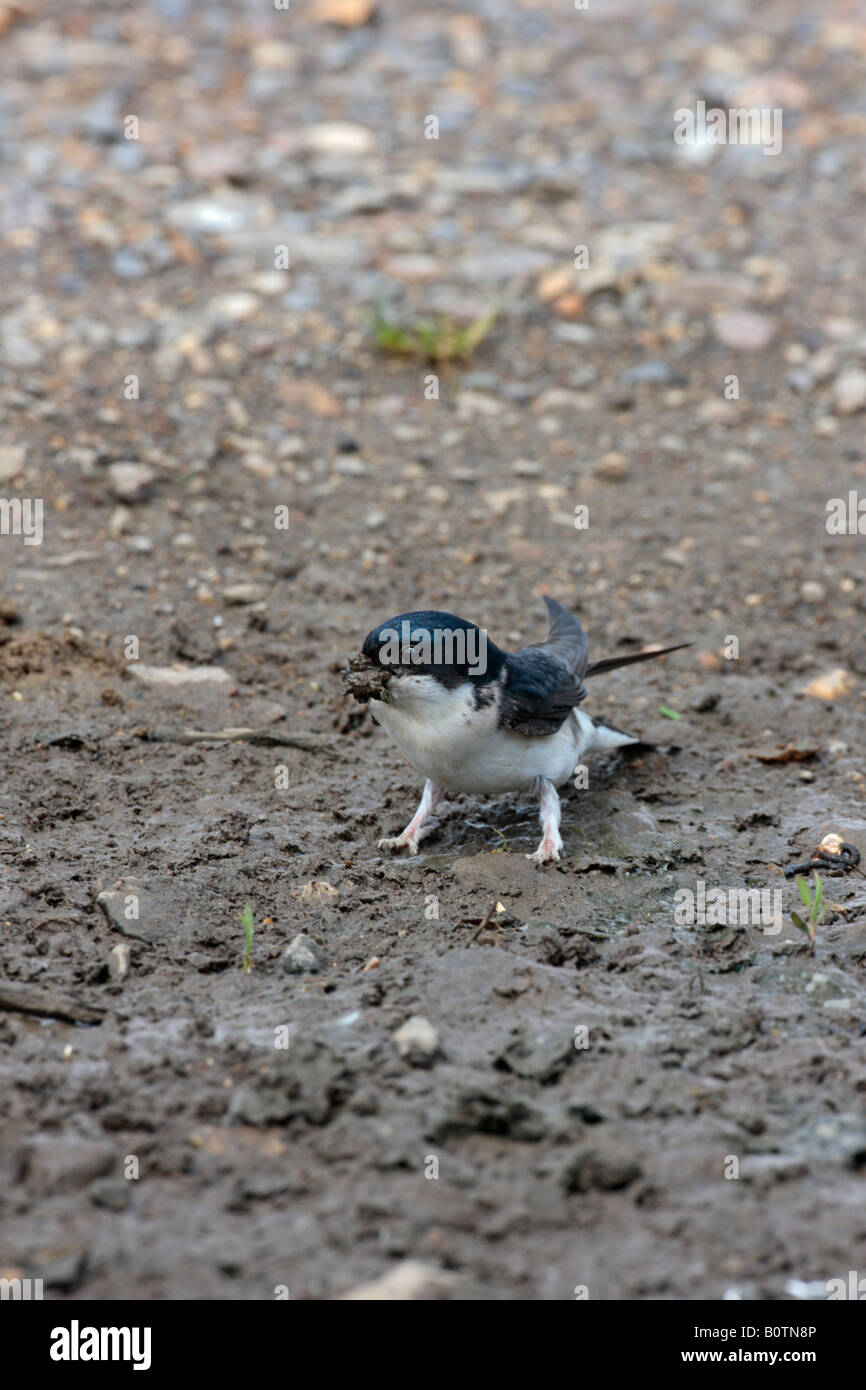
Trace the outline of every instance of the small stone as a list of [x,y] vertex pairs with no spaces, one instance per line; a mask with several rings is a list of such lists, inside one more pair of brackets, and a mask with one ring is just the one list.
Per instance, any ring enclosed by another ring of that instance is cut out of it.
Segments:
[[108,534],[113,537],[118,537],[122,535],[128,530],[132,520],[132,514],[128,507],[120,503],[112,512],[107,525]]
[[368,128],[354,123],[334,121],[325,122],[309,127],[305,134],[305,143],[307,148],[315,154],[355,157],[369,153],[374,148],[374,136]]
[[374,0],[316,0],[310,12],[310,18],[317,22],[345,28],[361,27],[369,23],[376,11]]
[[623,455],[615,452],[608,452],[594,468],[595,475],[610,481],[620,482],[629,474],[631,467],[629,460]]
[[249,292],[240,291],[219,296],[211,301],[209,308],[211,312],[215,317],[231,322],[240,322],[248,318],[257,311],[260,302],[257,296]]
[[148,265],[145,259],[133,252],[125,250],[119,250],[112,256],[111,267],[115,275],[123,279],[140,279],[148,273]]
[[106,1177],[95,1180],[89,1187],[89,1194],[91,1202],[97,1207],[118,1212],[128,1209],[131,1196],[130,1183],[123,1179]]
[[338,897],[340,891],[325,880],[312,880],[291,890],[292,897],[304,902],[321,906]]
[[24,1179],[33,1194],[41,1198],[76,1192],[96,1178],[105,1177],[117,1160],[113,1145],[105,1141],[81,1139],[77,1137],[65,1137],[55,1134],[48,1134],[32,1142],[21,1157],[20,1179]]
[[126,668],[131,676],[147,684],[169,688],[211,683],[220,684],[232,683],[233,677],[223,667],[209,666],[192,666],[158,667],[133,663]]
[[562,1173],[561,1182],[567,1192],[614,1191],[623,1189],[641,1176],[641,1167],[632,1157],[613,1150],[588,1148],[579,1151],[569,1159]]
[[786,373],[786,380],[791,389],[800,394],[808,394],[814,387],[815,383],[815,379],[807,370],[799,368],[794,368]]
[[851,368],[840,373],[833,384],[833,394],[836,413],[843,415],[854,414],[866,408],[866,372],[860,369]]
[[240,606],[258,603],[265,599],[267,592],[264,586],[250,582],[229,586],[223,590],[223,600],[229,606]]
[[[497,1067],[507,1070],[518,1076],[535,1081],[543,1085],[551,1084],[558,1080],[575,1058],[576,1054],[572,1037],[552,1032],[534,1032],[530,1030],[520,1034],[509,1042],[496,1060]],[[559,955],[561,961],[561,941]]]
[[435,1301],[459,1298],[459,1275],[414,1261],[405,1261],[376,1280],[357,1286],[341,1296],[341,1301]]
[[650,359],[627,370],[621,374],[621,380],[628,385],[651,384],[665,384],[671,379],[672,372],[668,363],[660,359]]
[[800,587],[800,594],[803,600],[808,603],[814,604],[823,602],[826,597],[826,589],[820,582],[814,581],[804,581]]
[[301,457],[305,453],[306,445],[305,441],[300,435],[288,435],[281,440],[276,451],[279,458],[286,459]]
[[439,1043],[437,1031],[429,1021],[422,1016],[413,1016],[393,1034],[393,1041],[400,1056],[414,1066],[430,1067],[438,1051]]
[[690,707],[697,712],[708,712],[718,706],[721,697],[718,691],[711,688],[705,687],[697,690],[690,699]]
[[266,71],[283,71],[293,69],[297,63],[298,51],[296,47],[284,41],[275,39],[264,39],[254,44],[250,52],[256,67]]
[[343,476],[360,477],[366,476],[369,470],[363,460],[355,454],[341,454],[337,459],[335,465],[335,472]]
[[717,340],[725,346],[742,351],[759,351],[768,346],[775,333],[775,324],[771,318],[748,310],[732,310],[713,316],[713,328]]
[[814,420],[813,427],[813,433],[819,437],[833,437],[837,435],[839,431],[839,422],[833,415],[820,415]]
[[157,475],[153,469],[146,465],[130,461],[123,461],[110,464],[108,470],[109,486],[116,497],[122,502],[135,503],[144,501],[150,494]]
[[[147,890],[139,879],[131,875],[115,882],[111,888],[99,892],[96,898],[96,904],[103,913],[109,926],[123,936],[152,944],[155,939],[154,933],[141,923],[149,917],[149,900]],[[108,966],[111,975],[111,955]]]
[[284,970],[288,973],[294,974],[317,973],[322,969],[323,962],[319,946],[311,938],[299,933],[285,949],[282,956],[281,961]]
[[802,689],[803,694],[830,702],[848,695],[852,692],[856,685],[855,677],[844,668],[838,667],[817,677]]
[[0,483],[10,482],[22,473],[26,460],[26,451],[21,445],[6,445],[0,447]]
[[116,983],[120,983],[129,971],[130,947],[125,943],[119,943],[110,950],[108,961],[108,969],[111,980]]
[[277,475],[278,470],[275,464],[261,455],[253,452],[242,454],[241,465],[246,471],[263,480],[269,480]]
[[685,568],[688,564],[688,559],[686,554],[678,547],[669,548],[662,552],[662,558],[671,564],[679,568]]

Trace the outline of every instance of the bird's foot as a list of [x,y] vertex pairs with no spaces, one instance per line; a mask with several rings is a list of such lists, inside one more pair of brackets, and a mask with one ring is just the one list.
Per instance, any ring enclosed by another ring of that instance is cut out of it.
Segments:
[[525,856],[529,861],[540,866],[554,862],[559,862],[561,857],[562,841],[558,835],[554,837],[545,835],[535,852]]
[[378,840],[378,849],[394,852],[407,848],[410,855],[417,855],[419,851],[419,845],[420,835],[407,836],[405,832],[395,837],[388,837]]

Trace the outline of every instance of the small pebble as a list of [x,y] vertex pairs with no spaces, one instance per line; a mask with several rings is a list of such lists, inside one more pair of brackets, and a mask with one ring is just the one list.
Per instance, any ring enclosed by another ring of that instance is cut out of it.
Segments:
[[393,1041],[400,1056],[414,1066],[431,1066],[438,1051],[439,1043],[437,1031],[429,1021],[422,1016],[413,1016],[393,1034]]

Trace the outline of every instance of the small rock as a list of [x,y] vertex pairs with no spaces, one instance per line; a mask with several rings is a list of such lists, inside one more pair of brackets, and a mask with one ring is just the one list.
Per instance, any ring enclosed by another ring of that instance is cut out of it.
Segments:
[[323,964],[320,948],[311,938],[299,933],[285,949],[282,956],[282,967],[288,973],[294,974],[317,973],[321,970]]
[[422,1016],[412,1016],[393,1035],[393,1041],[400,1056],[414,1066],[431,1066],[439,1046],[438,1032],[428,1020]]
[[830,702],[848,695],[852,692],[856,685],[855,677],[844,668],[838,667],[817,677],[801,690],[803,694],[821,699]]
[[108,967],[109,975],[112,981],[119,983],[126,975],[129,969],[130,947],[125,943],[119,943],[109,952]]
[[251,51],[254,64],[257,68],[268,71],[283,71],[293,69],[297,62],[298,51],[294,46],[281,40],[273,39],[264,39],[254,44]]
[[566,1192],[613,1191],[623,1189],[641,1176],[641,1167],[632,1157],[610,1149],[587,1148],[579,1151],[570,1158],[563,1171],[561,1180]]
[[131,1194],[130,1183],[123,1179],[106,1177],[95,1180],[90,1186],[89,1193],[91,1202],[98,1207],[117,1212],[125,1210],[129,1207]]
[[369,470],[361,458],[353,454],[340,454],[335,463],[335,472],[343,476],[362,477],[367,475]]
[[842,415],[848,415],[856,413],[866,408],[866,371],[852,368],[844,371],[837,377],[833,384],[833,394],[836,412]]
[[786,373],[786,380],[791,389],[800,394],[807,394],[815,387],[815,379],[809,371],[803,368],[793,368]]
[[134,503],[144,501],[150,494],[157,475],[153,469],[146,465],[130,461],[123,461],[110,464],[108,470],[109,486],[116,497],[123,502]]
[[671,378],[672,372],[668,363],[660,359],[650,359],[624,371],[621,375],[621,380],[628,385],[651,384],[666,384]]
[[319,905],[323,905],[337,897],[339,890],[325,880],[313,880],[297,887],[292,890],[291,895],[303,902]]
[[711,688],[699,688],[692,696],[690,700],[690,707],[698,712],[707,712],[718,706],[721,698],[719,692]]
[[170,667],[156,667],[135,663],[127,668],[130,675],[150,686],[178,687],[210,683],[221,684],[232,683],[233,677],[224,669],[216,666]]
[[368,24],[375,14],[376,6],[373,0],[316,0],[310,12],[310,18],[317,22],[345,28],[359,27]]
[[458,1275],[415,1261],[406,1260],[376,1280],[357,1286],[340,1297],[341,1301],[437,1301],[457,1298],[460,1280]]
[[629,461],[624,455],[614,452],[608,452],[594,468],[595,475],[610,481],[621,481],[629,474],[631,466]]
[[265,599],[267,591],[263,586],[252,582],[241,583],[225,588],[223,592],[223,598],[225,603],[230,606],[240,606],[258,603]]
[[775,323],[766,316],[747,310],[732,310],[713,316],[713,328],[717,340],[724,345],[733,349],[748,351],[759,351],[767,347],[775,334]]
[[374,136],[368,128],[354,123],[334,121],[319,123],[308,128],[304,137],[306,146],[311,152],[318,154],[357,157],[368,153],[374,148]]
[[826,589],[820,582],[814,581],[806,581],[800,585],[800,594],[803,600],[808,603],[822,603],[826,597]]
[[148,894],[139,879],[130,876],[116,881],[111,888],[99,892],[95,902],[104,914],[110,927],[126,937],[152,943],[154,939],[153,934],[141,925],[141,916],[147,914]]
[[26,451],[21,445],[5,445],[0,447],[0,483],[5,483],[13,480],[23,471],[26,460]]
[[239,291],[219,296],[210,302],[209,311],[216,318],[231,322],[240,322],[250,317],[257,311],[260,301],[256,295],[246,291]]
[[827,414],[816,416],[813,425],[813,433],[819,437],[833,437],[839,433],[839,422],[834,416]]
[[120,503],[113,510],[109,519],[107,527],[108,534],[113,537],[118,537],[124,534],[128,530],[132,520],[132,513],[126,505]]
[[509,1042],[497,1059],[496,1064],[498,1068],[507,1070],[518,1076],[536,1081],[544,1085],[553,1083],[562,1075],[576,1056],[573,1038],[566,1034],[543,1033],[524,1033]]
[[114,1146],[106,1141],[87,1140],[50,1134],[32,1142],[20,1157],[19,1180],[25,1182],[32,1193],[40,1198],[76,1192],[96,1178],[105,1176],[117,1161]]

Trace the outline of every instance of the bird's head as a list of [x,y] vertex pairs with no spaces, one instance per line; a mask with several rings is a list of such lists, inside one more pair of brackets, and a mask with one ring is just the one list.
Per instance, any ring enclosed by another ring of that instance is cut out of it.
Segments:
[[423,611],[401,614],[380,625],[366,637],[362,650],[371,665],[391,675],[384,698],[390,703],[442,703],[450,691],[465,685],[486,685],[497,678],[505,656],[488,638],[484,630],[451,614],[437,611]]

